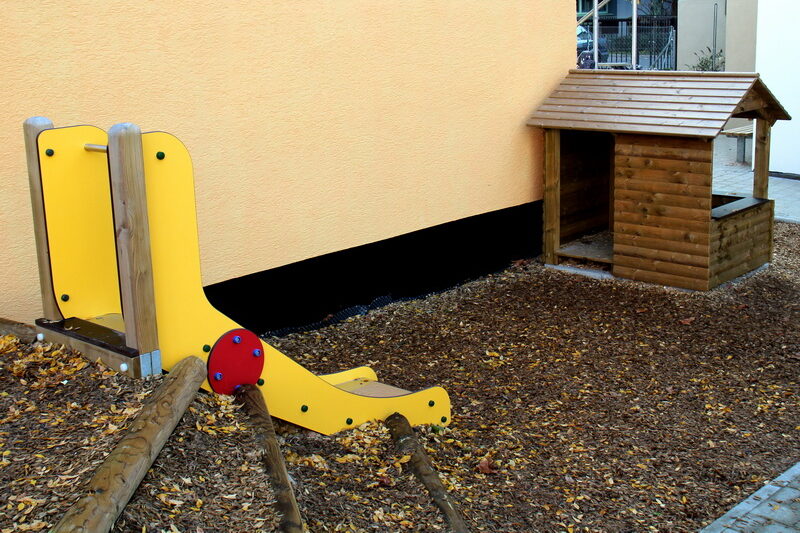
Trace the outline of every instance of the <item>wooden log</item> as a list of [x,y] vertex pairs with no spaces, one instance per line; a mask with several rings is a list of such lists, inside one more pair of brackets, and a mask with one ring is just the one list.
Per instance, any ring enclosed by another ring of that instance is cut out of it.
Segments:
[[709,277],[709,268],[680,264],[662,260],[615,254],[613,260],[614,265],[636,269],[651,272],[667,274],[706,281]]
[[682,172],[692,174],[710,175],[712,171],[712,163],[704,161],[695,161],[684,158],[680,159],[663,159],[659,158],[621,155],[617,155],[616,160],[616,165],[622,168],[660,170]]
[[36,247],[39,277],[40,292],[44,318],[55,321],[63,318],[57,302],[53,286],[49,247],[45,219],[45,209],[41,178],[41,169],[39,160],[38,135],[44,130],[53,128],[53,123],[45,117],[33,117],[26,120],[23,125],[31,202],[33,218],[33,227]]
[[618,143],[615,148],[616,154],[622,156],[644,157],[648,158],[671,159],[683,160],[688,159],[695,161],[711,163],[714,154],[708,149],[702,149],[666,146],[623,144]]
[[[706,233],[710,233],[710,219],[705,221],[684,219],[673,217],[659,216],[654,214],[642,213],[634,213],[627,211],[617,211],[615,220],[623,223],[638,224],[655,227]],[[657,207],[652,211],[657,212]]]
[[443,485],[437,473],[434,469],[428,457],[405,416],[399,413],[394,413],[387,418],[385,422],[390,431],[393,440],[398,450],[402,453],[412,455],[408,463],[416,477],[425,487],[444,515],[447,522],[454,533],[465,533],[469,531],[465,522],[460,512]]
[[684,242],[672,240],[621,233],[616,228],[620,225],[615,223],[614,243],[657,250],[662,250],[668,252],[673,252],[689,254],[699,256],[709,256],[709,244]]
[[276,505],[281,517],[280,530],[285,533],[303,533],[302,517],[289,478],[284,458],[277,441],[272,419],[263,396],[258,387],[251,385],[242,385],[235,394],[237,401],[245,407],[255,430],[255,438],[257,443],[261,448],[261,459],[270,481],[271,486],[276,496]]
[[633,257],[639,257],[665,261],[674,263],[707,268],[709,267],[710,260],[708,256],[702,256],[683,253],[665,251],[616,243],[614,246],[614,254],[625,255]]
[[559,130],[545,129],[544,181],[544,234],[543,238],[544,260],[545,264],[558,264],[558,259],[556,252],[561,245],[560,226],[560,168],[561,164],[560,157],[561,147]]
[[19,338],[22,342],[29,343],[34,341],[36,337],[36,331],[34,327],[29,325],[6,319],[0,317],[0,336],[10,334]]
[[[708,231],[698,232],[688,231],[650,226],[642,224],[633,224],[617,221],[614,226],[614,231],[618,233],[654,238],[684,243],[703,244],[708,246],[710,239]],[[680,251],[669,248],[662,248],[673,251]]]
[[703,223],[707,226],[706,231],[710,230],[711,210],[695,209],[669,206],[651,203],[645,203],[620,199],[615,201],[615,210],[618,212],[626,212],[634,214],[648,215],[690,221],[698,221]]
[[50,532],[54,533],[79,532],[93,533],[109,531],[147,472],[186,410],[206,377],[206,364],[200,359],[191,355],[176,364],[160,386],[150,397],[123,437],[98,468],[89,482],[84,495],[73,505]]
[[623,179],[625,178],[666,183],[674,183],[709,187],[711,186],[712,178],[710,173],[686,172],[682,171],[653,168],[632,168],[620,163],[619,158],[616,158],[615,165],[615,177]]
[[708,290],[710,281],[683,277],[675,275],[640,270],[633,268],[615,265],[613,269],[613,275],[618,277],[675,287],[696,290]]
[[615,186],[617,190],[628,190],[670,194],[701,198],[711,198],[711,187],[708,185],[691,185],[678,183],[660,182],[650,181],[645,179],[633,178],[628,178],[615,171]]
[[712,200],[704,195],[701,197],[697,196],[670,194],[655,192],[640,191],[623,189],[617,189],[615,200],[621,200],[634,201],[642,203],[649,203],[667,206],[688,208],[709,211],[712,209]]

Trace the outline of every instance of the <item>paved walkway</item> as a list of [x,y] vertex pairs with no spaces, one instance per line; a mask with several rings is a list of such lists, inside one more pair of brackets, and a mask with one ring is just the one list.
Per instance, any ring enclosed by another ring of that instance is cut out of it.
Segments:
[[800,531],[800,463],[797,463],[783,474],[759,490],[701,531],[701,533],[795,533]]
[[[797,464],[734,507],[720,518],[705,528],[701,533],[800,533],[800,463]],[[749,164],[736,163],[736,140],[720,136],[715,142],[713,189],[715,193],[752,195],[753,173]],[[777,219],[800,223],[800,180],[771,177],[769,185],[769,197],[775,200],[775,215]]]
[[[741,194],[752,195],[753,181],[753,173],[749,164],[736,163],[736,139],[721,136],[715,140],[714,161],[713,192],[723,194]],[[775,215],[777,219],[793,222],[800,223],[800,180],[784,178],[770,177],[769,184],[769,197],[775,200]]]

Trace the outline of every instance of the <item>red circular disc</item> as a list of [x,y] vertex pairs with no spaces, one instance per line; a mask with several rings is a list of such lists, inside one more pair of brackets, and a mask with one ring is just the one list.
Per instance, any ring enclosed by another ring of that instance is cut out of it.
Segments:
[[208,381],[213,391],[221,394],[232,395],[237,386],[247,384],[256,384],[261,375],[265,356],[260,339],[253,333],[245,329],[235,329],[224,334],[217,340],[210,352],[207,365],[208,371]]

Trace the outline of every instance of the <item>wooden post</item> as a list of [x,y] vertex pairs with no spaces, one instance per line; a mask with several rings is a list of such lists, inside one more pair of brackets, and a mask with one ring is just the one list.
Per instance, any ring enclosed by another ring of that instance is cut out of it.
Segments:
[[434,502],[440,509],[444,515],[447,522],[454,533],[468,533],[468,527],[455,503],[451,498],[433,467],[428,457],[405,416],[399,413],[394,413],[387,418],[385,423],[389,430],[396,447],[402,453],[412,455],[408,463],[415,475],[428,491]]
[[108,153],[115,228],[122,310],[125,326],[126,344],[142,353],[148,353],[158,349],[157,331],[145,180],[140,128],[134,124],[124,123],[113,126],[108,133]]
[[164,382],[150,397],[122,439],[96,470],[86,489],[86,494],[73,505],[51,531],[51,533],[81,532],[94,533],[109,531],[154,461],[195,396],[206,376],[206,365],[201,359],[191,356],[180,361],[165,378]]
[[755,145],[753,197],[767,200],[768,197],[769,175],[770,142],[771,132],[771,125],[769,121],[762,118],[756,118]]
[[544,255],[544,263],[549,264],[558,264],[558,257],[556,253],[560,247],[560,155],[561,151],[560,144],[560,130],[554,129],[545,129],[544,179],[544,235],[543,239]]
[[261,457],[264,467],[276,496],[277,508],[281,516],[280,529],[283,533],[303,533],[302,519],[288,475],[284,459],[278,444],[272,420],[263,396],[258,387],[251,385],[243,385],[236,393],[237,401],[243,404],[248,413],[256,432],[256,442],[261,446]]
[[53,128],[53,123],[45,117],[32,117],[25,121],[23,127],[27,161],[28,173],[37,257],[43,314],[43,318],[50,320],[59,320],[63,318],[58,306],[53,287],[48,240],[45,221],[45,213],[37,139],[40,132]]

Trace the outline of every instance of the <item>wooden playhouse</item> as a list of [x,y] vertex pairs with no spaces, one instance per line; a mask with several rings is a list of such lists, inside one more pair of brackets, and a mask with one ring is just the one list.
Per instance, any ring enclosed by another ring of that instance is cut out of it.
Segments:
[[[767,199],[770,129],[776,121],[791,118],[755,73],[573,70],[530,117],[527,125],[545,128],[544,212],[544,261],[555,265],[563,256],[611,264],[614,276],[690,289],[707,290],[771,261],[774,201]],[[756,120],[753,195],[745,197],[712,194],[713,140],[732,116]]]

